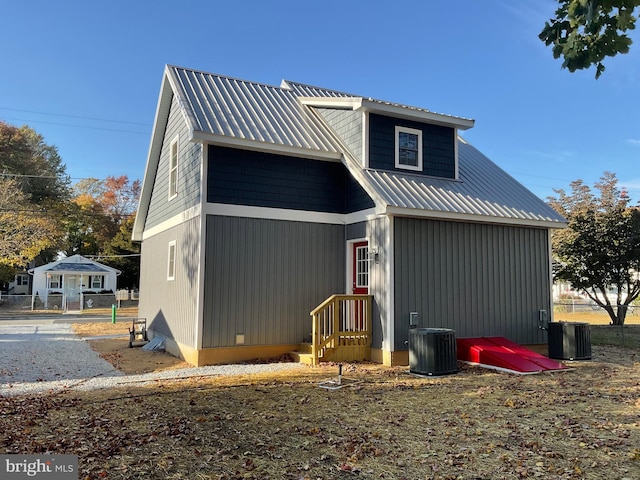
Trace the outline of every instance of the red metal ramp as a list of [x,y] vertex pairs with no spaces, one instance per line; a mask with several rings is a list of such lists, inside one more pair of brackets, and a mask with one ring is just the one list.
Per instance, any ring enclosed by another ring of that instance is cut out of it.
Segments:
[[538,373],[544,371],[562,370],[568,368],[561,363],[557,362],[524,347],[503,337],[480,337],[476,338],[457,338],[457,355],[459,360],[520,373]]

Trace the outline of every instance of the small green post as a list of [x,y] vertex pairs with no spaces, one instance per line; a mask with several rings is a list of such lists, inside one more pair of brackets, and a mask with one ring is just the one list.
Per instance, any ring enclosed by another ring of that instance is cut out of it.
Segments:
[[116,322],[116,305],[114,304],[112,304],[112,316],[111,314],[112,319],[112,323],[115,324]]

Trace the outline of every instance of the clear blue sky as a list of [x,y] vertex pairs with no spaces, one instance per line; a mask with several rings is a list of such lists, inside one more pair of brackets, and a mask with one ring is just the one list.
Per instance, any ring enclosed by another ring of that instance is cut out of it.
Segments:
[[593,71],[569,73],[536,36],[557,7],[553,0],[431,0],[391,1],[357,0],[289,1],[249,0],[219,1],[113,0],[105,2],[33,0],[27,1],[2,0],[2,54],[0,58],[0,119],[15,125],[27,124],[44,136],[46,142],[56,146],[74,182],[81,178],[125,175],[142,180],[164,65],[172,64],[275,85],[286,79],[424,108],[437,112],[476,119],[476,126],[462,134],[467,140],[543,199],[579,178],[592,185],[605,170],[614,171],[635,202],[640,199],[640,33],[634,31],[631,53],[606,61],[607,71],[596,82]]

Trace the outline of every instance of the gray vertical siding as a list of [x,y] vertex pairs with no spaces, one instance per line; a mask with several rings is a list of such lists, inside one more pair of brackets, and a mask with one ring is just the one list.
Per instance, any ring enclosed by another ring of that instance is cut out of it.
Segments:
[[362,162],[363,149],[362,142],[362,113],[346,110],[319,108],[317,110],[322,116],[328,124],[343,141],[355,157]]
[[390,263],[390,257],[392,254],[388,240],[388,231],[390,227],[390,218],[385,216],[367,222],[367,236],[371,247],[377,247],[379,256],[379,262],[371,262],[370,267],[370,280],[369,293],[373,296],[372,343],[372,347],[378,349],[383,348],[390,349],[389,345],[383,345],[383,340],[389,338],[388,324],[388,320],[392,314],[390,310],[389,299],[387,292],[390,287],[388,283]]
[[245,334],[245,345],[268,345],[298,343],[311,335],[310,311],[332,294],[344,292],[345,238],[345,225],[338,225],[218,216],[207,216],[206,265],[204,289],[204,317],[203,348],[235,346],[236,334]]
[[[155,180],[145,225],[146,230],[200,203],[200,170],[202,146],[201,144],[188,141],[189,133],[186,123],[177,103],[177,97],[174,95],[172,102],[167,128],[165,133],[159,161],[157,175]],[[179,134],[178,196],[168,201],[169,171],[169,152],[170,144]]]
[[[197,324],[199,240],[200,231],[199,226],[200,218],[197,217],[152,237],[145,239],[142,245],[140,290],[144,293],[140,295],[139,316],[146,319],[150,329],[162,335],[196,349],[195,329]],[[168,244],[172,241],[176,241],[176,262],[175,280],[167,281],[168,257]]]
[[420,318],[420,327],[435,327],[454,328],[458,337],[487,336],[504,336],[520,343],[544,343],[543,332],[538,329],[538,311],[551,309],[548,252],[548,232],[544,229],[450,222],[420,219],[394,218],[395,278],[395,349],[406,349],[404,342],[408,337],[409,312],[418,311]]

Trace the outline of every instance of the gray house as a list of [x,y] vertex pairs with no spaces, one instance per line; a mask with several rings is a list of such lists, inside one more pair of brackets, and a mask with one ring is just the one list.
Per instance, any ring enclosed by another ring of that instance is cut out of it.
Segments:
[[551,312],[550,230],[564,226],[566,221],[457,134],[473,126],[473,120],[287,81],[276,87],[168,65],[164,73],[133,237],[142,243],[139,316],[146,318],[151,335],[164,337],[167,350],[198,366],[281,355],[308,340],[315,360],[369,359],[389,365],[408,363],[409,327],[441,327],[454,329],[457,336],[503,336],[527,345],[547,341],[539,327],[540,311]]

